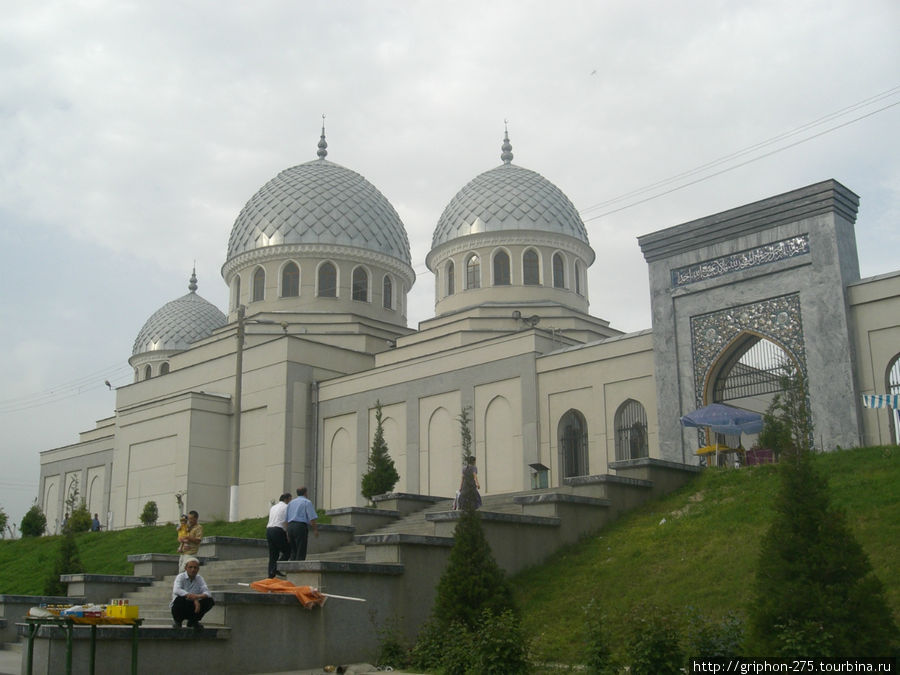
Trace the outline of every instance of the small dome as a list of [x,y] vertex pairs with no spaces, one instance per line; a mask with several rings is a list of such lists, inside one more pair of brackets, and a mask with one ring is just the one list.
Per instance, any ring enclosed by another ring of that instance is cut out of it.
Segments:
[[320,158],[285,170],[267,183],[249,200],[235,221],[228,244],[227,260],[256,248],[284,244],[330,244],[352,246],[389,255],[411,266],[410,249],[406,231],[396,211],[382,193],[361,175],[325,159],[320,148]]
[[162,350],[181,351],[188,349],[193,343],[208,336],[216,329],[226,324],[226,317],[219,309],[196,293],[197,286],[196,275],[192,274],[188,294],[167,303],[153,314],[146,322],[135,339],[132,356],[149,352]]
[[432,249],[455,238],[472,234],[509,230],[537,230],[568,235],[589,245],[587,232],[583,222],[573,204],[559,188],[538,173],[513,165],[511,147],[506,135],[503,147],[503,164],[476,177],[460,190],[443,211],[433,234]]

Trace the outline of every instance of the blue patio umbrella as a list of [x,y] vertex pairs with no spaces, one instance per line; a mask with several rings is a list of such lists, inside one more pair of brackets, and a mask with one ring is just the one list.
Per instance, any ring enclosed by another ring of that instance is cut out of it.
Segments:
[[680,418],[682,425],[688,427],[706,427],[716,433],[727,435],[739,435],[743,433],[759,433],[764,426],[761,414],[718,403],[714,403],[685,415]]

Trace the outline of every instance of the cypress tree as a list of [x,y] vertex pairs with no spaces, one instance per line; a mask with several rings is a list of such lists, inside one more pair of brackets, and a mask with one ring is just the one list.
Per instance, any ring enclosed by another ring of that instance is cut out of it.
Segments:
[[60,581],[60,576],[66,574],[75,574],[84,572],[74,535],[70,530],[63,535],[56,562],[52,571],[45,581],[44,594],[52,596],[65,596],[67,592],[67,585]]
[[898,634],[880,582],[874,574],[867,556],[846,522],[844,513],[831,505],[826,480],[814,470],[810,451],[795,448],[785,453],[780,464],[781,483],[775,502],[775,517],[762,543],[750,619],[750,648],[754,655],[793,658],[819,658],[882,657],[894,654],[897,647]]
[[367,500],[371,500],[374,495],[390,492],[399,480],[399,475],[391,458],[384,438],[382,408],[380,401],[376,401],[376,408],[375,412],[376,426],[373,441],[368,460],[367,473],[363,475],[361,483],[361,493]]

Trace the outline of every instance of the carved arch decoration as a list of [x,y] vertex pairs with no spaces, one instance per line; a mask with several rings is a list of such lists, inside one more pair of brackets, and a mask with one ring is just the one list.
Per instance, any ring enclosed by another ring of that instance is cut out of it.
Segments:
[[804,334],[801,319],[799,294],[795,293],[748,304],[740,305],[691,318],[691,346],[694,376],[695,402],[698,408],[713,401],[706,401],[708,386],[716,372],[721,370],[723,356],[733,349],[742,334],[750,334],[767,339],[782,348],[797,365],[803,374],[807,376]]

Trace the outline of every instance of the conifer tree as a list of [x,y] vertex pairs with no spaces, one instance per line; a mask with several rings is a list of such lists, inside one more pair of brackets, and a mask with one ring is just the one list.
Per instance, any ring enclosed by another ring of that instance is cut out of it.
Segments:
[[46,517],[36,500],[26,513],[21,522],[20,529],[22,537],[37,537],[43,535],[46,530],[47,524]]
[[384,438],[382,407],[380,400],[376,402],[375,416],[376,426],[367,466],[368,470],[363,476],[361,483],[361,493],[367,500],[371,500],[374,495],[390,492],[399,480],[399,475],[389,454],[389,450]]
[[785,395],[785,406],[779,410],[779,421],[789,432],[790,443],[782,451],[779,491],[774,504],[775,516],[762,542],[750,618],[749,646],[753,655],[789,658],[829,657],[833,658],[890,656],[897,648],[898,634],[880,582],[874,574],[867,556],[848,525],[843,512],[832,507],[826,480],[815,471],[809,446],[813,431],[805,398],[799,395],[807,389],[799,372]]
[[63,596],[67,594],[67,585],[60,581],[60,576],[66,574],[75,574],[84,572],[74,535],[70,530],[63,535],[56,563],[52,571],[45,581],[44,595]]

